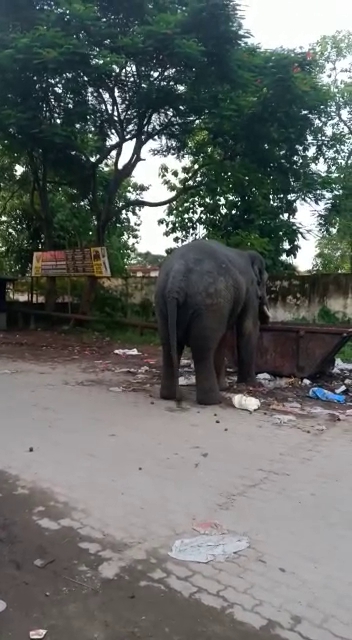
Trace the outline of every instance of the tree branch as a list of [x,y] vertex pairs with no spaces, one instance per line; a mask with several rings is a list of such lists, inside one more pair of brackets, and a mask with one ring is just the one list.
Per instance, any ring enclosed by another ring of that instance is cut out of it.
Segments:
[[152,208],[161,207],[167,206],[175,202],[183,195],[187,192],[197,188],[197,185],[189,183],[199,174],[199,172],[206,167],[206,165],[201,165],[193,171],[188,179],[187,183],[178,189],[173,195],[166,199],[162,201],[157,202],[153,202],[141,199],[130,200],[123,208],[124,209],[132,207],[148,207]]
[[341,110],[341,106],[338,104],[336,104],[336,106],[337,116],[341,124],[343,124],[347,130],[350,135],[352,136],[352,127],[345,119],[342,114]]
[[17,194],[21,189],[21,185],[20,185],[13,191],[5,201],[0,212],[0,215],[3,215],[5,212],[7,208],[7,206],[10,202]]

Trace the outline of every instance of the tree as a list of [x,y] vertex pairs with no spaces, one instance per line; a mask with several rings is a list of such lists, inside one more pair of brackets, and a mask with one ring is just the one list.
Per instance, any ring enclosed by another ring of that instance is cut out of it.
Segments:
[[[79,201],[88,203],[95,230],[94,243],[103,244],[110,225],[122,218],[126,211],[161,205],[131,195],[122,205],[118,194],[130,180],[137,165],[143,161],[143,150],[153,142],[155,154],[182,153],[187,138],[193,128],[214,106],[219,87],[226,81],[233,50],[240,47],[244,37],[236,4],[228,0],[166,0],[144,4],[137,0],[49,0],[4,0],[0,14],[0,140],[21,157],[22,165],[31,177],[30,208],[38,207],[44,247],[51,250],[55,243],[54,207],[50,185],[55,182],[75,190]],[[109,177],[101,189],[100,175],[107,167]]]
[[331,273],[351,272],[350,258],[351,254],[351,246],[349,238],[341,236],[335,232],[335,233],[321,237],[317,242],[316,251],[313,262],[312,269],[313,272]]
[[165,259],[166,256],[161,254],[154,254],[148,251],[144,252],[140,252],[136,251],[132,256],[131,261],[131,265],[153,266],[152,267],[156,266],[160,266]]
[[[203,112],[209,79],[216,84],[227,68],[229,53],[242,35],[236,12],[228,0],[187,2],[178,0],[143,5],[137,0],[130,2],[97,0],[93,3],[82,0],[73,3],[69,0],[29,0],[28,6],[5,0],[0,26],[0,129],[3,137],[26,154],[47,226],[46,233],[47,243],[51,244],[51,229],[47,188],[50,169],[60,175],[88,198],[96,219],[96,241],[101,244],[106,230],[113,216],[115,197],[124,182],[132,176],[146,145],[155,141],[160,153],[182,148],[183,141]],[[96,183],[99,169],[110,161],[111,176],[100,199],[97,193]],[[126,206],[138,206],[143,201],[132,199]]]
[[162,222],[166,225],[167,235],[176,235],[176,242],[182,242],[197,237],[217,237],[232,246],[257,249],[264,254],[271,269],[281,268],[284,263],[282,258],[292,259],[296,256],[302,231],[295,220],[297,201],[319,200],[321,192],[320,182],[321,178],[317,165],[319,150],[315,141],[317,117],[325,113],[327,96],[317,77],[316,60],[308,53],[282,50],[264,51],[249,46],[243,47],[241,65],[244,81],[241,92],[231,91],[231,87],[219,96],[219,108],[207,121],[207,128],[198,129],[188,148],[190,162],[183,166],[181,172],[163,170],[164,183],[171,189],[180,188],[196,168],[201,167],[197,175],[198,189],[185,192],[181,198],[169,206]]
[[[19,176],[14,172],[4,175],[0,187],[0,244],[7,269],[19,275],[28,275],[31,267],[33,252],[39,250],[45,250],[45,239],[43,231],[40,208],[36,196],[32,199],[28,197],[31,187],[31,176],[29,171],[22,171]],[[95,222],[91,215],[88,201],[79,199],[77,192],[68,186],[54,183],[49,185],[48,192],[51,205],[51,212],[53,223],[52,249],[71,249],[79,247],[91,246],[95,244]],[[134,249],[134,244],[138,238],[139,222],[138,210],[127,211],[123,208],[127,198],[141,196],[144,190],[142,186],[131,180],[125,182],[123,190],[120,190],[116,205],[122,211],[116,214],[114,221],[110,226],[106,235],[106,243],[113,275],[119,275],[124,269],[124,265]],[[109,170],[101,171],[99,177],[99,188],[104,189],[104,183],[110,179]]]
[[321,234],[315,264],[322,270],[331,270],[332,265],[336,266],[336,271],[345,270],[348,263],[348,270],[352,273],[352,32],[336,32],[333,36],[326,36],[320,39],[315,47],[321,76],[326,84],[330,97],[328,114],[326,118],[321,121],[320,125],[323,133],[324,145],[324,162],[326,169],[325,183],[326,187],[326,198],[323,209],[317,213],[318,226]]

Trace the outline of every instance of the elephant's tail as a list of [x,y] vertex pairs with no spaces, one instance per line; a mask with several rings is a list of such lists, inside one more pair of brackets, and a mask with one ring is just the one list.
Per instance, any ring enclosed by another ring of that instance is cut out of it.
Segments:
[[180,405],[182,399],[179,386],[178,363],[177,340],[177,300],[174,296],[168,299],[168,304],[167,308],[168,312],[168,331],[169,335],[170,347],[174,370],[174,374],[176,383],[176,401],[177,405]]

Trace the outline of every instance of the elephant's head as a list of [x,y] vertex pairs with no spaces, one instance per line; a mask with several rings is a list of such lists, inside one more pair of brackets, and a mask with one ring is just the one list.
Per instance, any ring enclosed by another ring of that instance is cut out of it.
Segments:
[[270,320],[270,315],[267,296],[266,289],[266,285],[268,276],[264,258],[258,253],[254,251],[248,251],[251,264],[254,274],[257,287],[257,293],[259,301],[259,319],[261,324],[268,324]]

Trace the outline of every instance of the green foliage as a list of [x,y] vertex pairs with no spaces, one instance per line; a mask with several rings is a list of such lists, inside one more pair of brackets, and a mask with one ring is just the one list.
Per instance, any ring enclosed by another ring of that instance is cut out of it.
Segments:
[[[297,201],[319,200],[321,192],[321,176],[317,168],[318,152],[313,156],[317,117],[325,113],[327,95],[317,77],[316,61],[309,55],[298,51],[263,51],[246,45],[234,56],[232,84],[219,95],[218,107],[195,132],[188,146],[189,161],[180,172],[163,170],[164,183],[171,189],[184,186],[193,174],[196,188],[186,189],[181,197],[169,206],[163,221],[166,226],[167,234],[176,236],[176,243],[199,237],[215,237],[232,246],[257,248],[264,254],[271,270],[279,269],[296,256],[302,231],[295,220]],[[241,90],[234,90],[237,84]]]
[[317,214],[318,225],[321,236],[317,246],[317,253],[313,268],[323,270],[352,271],[352,32],[338,32],[331,36],[325,36],[319,40],[315,47],[321,76],[329,92],[329,108],[325,119],[321,120],[322,144],[324,150],[326,200],[322,211]]
[[312,271],[317,272],[329,273],[352,272],[351,263],[352,250],[351,241],[348,235],[344,236],[338,232],[336,232],[329,235],[325,235],[319,238],[317,242],[315,255],[312,267]]
[[0,210],[1,221],[0,238],[3,257],[12,271],[27,274],[33,250],[107,243],[113,274],[121,274],[129,258],[139,229],[138,214],[144,205],[153,206],[159,203],[145,202],[143,196],[148,187],[131,181],[134,171],[143,158],[143,150],[152,144],[154,152],[163,155],[169,153],[182,154],[193,127],[215,109],[219,88],[230,79],[232,52],[241,47],[244,35],[236,4],[228,0],[166,0],[162,2],[142,3],[138,0],[25,0],[3,0],[0,11]]
[[148,251],[144,252],[140,252],[136,251],[131,258],[131,265],[149,266],[153,267],[154,266],[160,266],[165,259],[165,255],[159,254],[154,254]]

